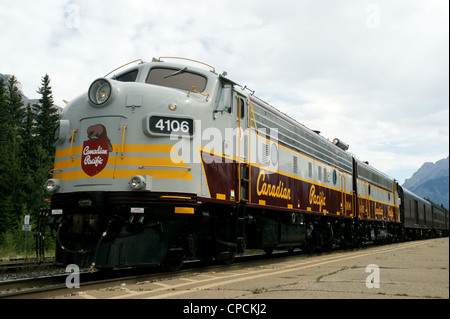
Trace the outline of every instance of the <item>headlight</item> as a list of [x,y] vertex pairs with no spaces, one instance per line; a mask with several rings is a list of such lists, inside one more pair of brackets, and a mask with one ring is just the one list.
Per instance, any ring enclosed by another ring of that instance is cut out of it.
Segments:
[[91,85],[88,92],[89,100],[95,105],[101,105],[107,102],[111,95],[112,91],[111,84],[105,79],[101,78],[94,81]]
[[52,194],[58,191],[60,187],[60,181],[57,179],[50,179],[44,184],[46,191],[50,194]]
[[145,178],[142,176],[138,175],[131,177],[130,186],[135,190],[140,190],[145,188],[146,184]]

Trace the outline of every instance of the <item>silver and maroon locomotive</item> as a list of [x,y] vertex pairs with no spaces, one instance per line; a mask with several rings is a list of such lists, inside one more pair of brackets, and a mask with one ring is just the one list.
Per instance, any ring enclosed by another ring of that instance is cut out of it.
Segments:
[[56,262],[100,269],[160,265],[172,270],[180,267],[185,259],[215,259],[230,262],[247,248],[266,250],[303,248],[310,251],[338,246],[359,245],[367,241],[399,240],[405,237],[405,227],[438,228],[436,234],[448,232],[448,211],[425,213],[425,223],[417,217],[427,204],[416,198],[415,220],[411,225],[403,223],[409,215],[411,194],[399,186],[396,181],[348,153],[346,144],[337,139],[332,142],[287,116],[253,95],[251,91],[215,71],[213,67],[190,60],[184,64],[164,62],[170,58],[158,58],[149,63],[142,62],[110,77],[99,78],[90,85],[88,92],[71,101],[63,110],[55,136],[56,149],[53,176],[44,186],[51,195],[50,225],[54,231],[57,243]]

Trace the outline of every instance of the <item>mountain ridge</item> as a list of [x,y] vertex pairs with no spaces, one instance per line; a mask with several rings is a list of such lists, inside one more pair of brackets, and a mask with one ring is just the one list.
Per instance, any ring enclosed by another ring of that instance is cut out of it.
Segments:
[[[16,76],[16,82],[17,80],[16,86],[20,94],[22,99],[23,107],[27,107],[28,103],[32,106],[32,105],[37,104],[39,103],[39,99],[31,99],[26,96],[23,89],[22,85]],[[3,78],[4,80],[5,85],[7,85],[8,81],[13,75],[0,73],[0,78]],[[59,113],[60,112],[62,111],[62,107],[59,106],[55,104],[53,106],[57,108]]]
[[449,156],[434,163],[430,162],[425,163],[413,174],[411,178],[405,180],[405,183],[401,186],[422,197],[430,200],[439,205],[442,205],[448,209],[449,209]]

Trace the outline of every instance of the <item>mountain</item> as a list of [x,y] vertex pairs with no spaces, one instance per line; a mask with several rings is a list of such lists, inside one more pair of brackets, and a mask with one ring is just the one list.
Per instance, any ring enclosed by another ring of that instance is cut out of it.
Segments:
[[[22,99],[23,105],[26,107],[30,102],[30,105],[37,104],[39,101],[39,99],[29,99],[24,93],[21,83],[16,78],[17,82],[16,86],[18,89],[18,90],[22,97]],[[1,74],[0,72],[0,78],[1,76],[4,80],[5,86],[11,76],[12,75],[6,74]]]
[[405,183],[401,186],[422,197],[427,198],[439,205],[444,205],[448,210],[449,206],[449,157],[448,157],[435,162],[437,163],[425,162],[417,172],[415,172],[411,178],[405,180]]
[[[22,85],[16,77],[17,82],[16,87],[17,87],[20,94],[21,94],[22,100],[24,107],[26,107],[30,102],[30,105],[37,104],[39,103],[39,99],[29,99],[24,93]],[[6,74],[1,74],[0,72],[0,78],[4,78],[3,79],[6,86],[9,79],[12,75]],[[61,112],[62,110],[63,109],[59,106],[57,105],[53,105],[58,109],[58,112]]]

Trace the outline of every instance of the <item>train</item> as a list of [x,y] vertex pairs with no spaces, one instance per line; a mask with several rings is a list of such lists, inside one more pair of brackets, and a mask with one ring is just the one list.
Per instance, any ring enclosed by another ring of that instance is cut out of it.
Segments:
[[337,138],[331,141],[286,115],[258,97],[248,88],[228,78],[226,72],[219,74],[213,66],[199,61],[177,57],[160,57],[148,62],[137,60],[93,81],[86,92],[68,103],[62,111],[54,136],[56,150],[52,177],[44,185],[51,198],[50,207],[42,210],[56,242],[55,262],[62,265],[74,264],[96,270],[152,266],[157,265],[174,272],[189,260],[215,260],[230,264],[236,256],[249,249],[263,250],[269,254],[276,250],[292,251],[297,248],[310,252],[338,247],[354,247],[370,242],[390,242],[436,236],[448,236],[448,210],[416,195],[400,186],[397,181],[357,158],[348,151],[348,144]]

